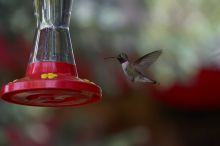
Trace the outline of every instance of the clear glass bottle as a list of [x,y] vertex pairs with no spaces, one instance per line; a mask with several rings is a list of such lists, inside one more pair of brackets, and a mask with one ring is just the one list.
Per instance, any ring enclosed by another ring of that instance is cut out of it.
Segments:
[[69,30],[69,25],[71,13],[72,0],[34,0],[35,12],[35,13],[37,20],[37,28],[35,37],[34,41],[34,45],[32,53],[30,57],[30,63],[32,63],[41,61],[49,61],[64,62],[72,64],[75,64],[72,48],[71,40]]
[[31,53],[28,67],[26,73],[30,77],[34,77],[40,74],[51,72],[58,72],[64,74],[70,74],[76,77],[78,76],[74,58],[71,40],[69,30],[69,26],[71,13],[72,5],[73,0],[34,0],[35,14],[37,21],[37,27],[35,35],[33,48]]

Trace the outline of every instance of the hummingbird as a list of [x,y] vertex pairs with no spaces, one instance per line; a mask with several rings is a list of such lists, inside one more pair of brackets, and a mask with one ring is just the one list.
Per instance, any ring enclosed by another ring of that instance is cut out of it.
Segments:
[[121,53],[117,56],[111,57],[107,57],[103,59],[109,59],[114,58],[118,60],[122,67],[124,73],[129,80],[133,82],[148,83],[157,84],[157,81],[154,80],[149,78],[146,74],[146,72],[150,65],[151,65],[158,59],[162,52],[162,50],[157,50],[143,56],[139,58],[135,61],[134,62],[130,62],[127,54],[125,53]]

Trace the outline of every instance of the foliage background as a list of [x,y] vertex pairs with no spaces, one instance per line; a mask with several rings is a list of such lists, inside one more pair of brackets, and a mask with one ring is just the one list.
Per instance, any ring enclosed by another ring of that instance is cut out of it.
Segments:
[[[157,146],[213,145],[219,145],[218,135],[220,134],[218,111],[191,111],[176,109],[168,106],[150,94],[151,87],[142,85],[131,85],[123,75],[120,65],[115,61],[104,61],[103,57],[115,55],[121,52],[126,52],[132,61],[153,50],[162,49],[163,53],[157,62],[151,68],[151,72],[155,79],[159,81],[161,85],[155,88],[167,89],[176,84],[189,84],[203,68],[219,69],[219,48],[220,30],[219,7],[220,1],[216,0],[122,0],[74,0],[70,29],[75,57],[80,78],[87,78],[99,84],[103,90],[103,99],[99,103],[79,108],[40,108],[15,105],[0,101],[0,145],[9,146],[47,146],[51,145],[58,146],[69,146],[73,145],[88,146]],[[17,78],[21,78],[24,74],[32,44],[35,28],[35,22],[32,1],[22,0],[0,0],[0,84],[2,85]]]

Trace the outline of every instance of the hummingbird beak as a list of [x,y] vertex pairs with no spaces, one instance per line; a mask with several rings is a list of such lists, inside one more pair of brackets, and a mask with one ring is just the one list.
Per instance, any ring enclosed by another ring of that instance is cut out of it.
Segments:
[[107,59],[113,59],[118,57],[105,57],[104,59],[106,60]]

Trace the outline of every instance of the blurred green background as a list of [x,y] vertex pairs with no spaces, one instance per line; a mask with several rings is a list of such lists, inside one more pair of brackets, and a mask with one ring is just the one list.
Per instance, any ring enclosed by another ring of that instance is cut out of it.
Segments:
[[[93,81],[102,87],[103,93],[103,98],[100,102],[82,107],[64,108],[51,108],[29,107],[0,102],[0,146],[7,146],[122,146],[208,146],[215,146],[220,145],[219,137],[220,133],[219,124],[220,120],[218,110],[211,110],[212,104],[205,109],[196,108],[196,110],[181,109],[167,105],[150,93],[155,90],[167,90],[176,84],[189,85],[203,68],[218,69],[220,60],[219,54],[220,36],[220,1],[215,0],[112,0],[74,0],[70,26],[70,32],[79,76]],[[31,48],[36,25],[32,0],[0,0],[0,86],[24,76]],[[131,84],[124,76],[119,63],[113,60],[106,60],[102,58],[116,55],[121,52],[126,52],[131,60],[157,49],[163,49],[163,54],[150,69],[153,77],[160,82],[159,86]],[[218,86],[219,77],[217,75],[216,83],[207,81],[208,86],[215,87],[214,94],[218,98]],[[220,105],[220,101],[216,99],[217,107]],[[201,88],[197,88],[196,92],[200,92]]]

